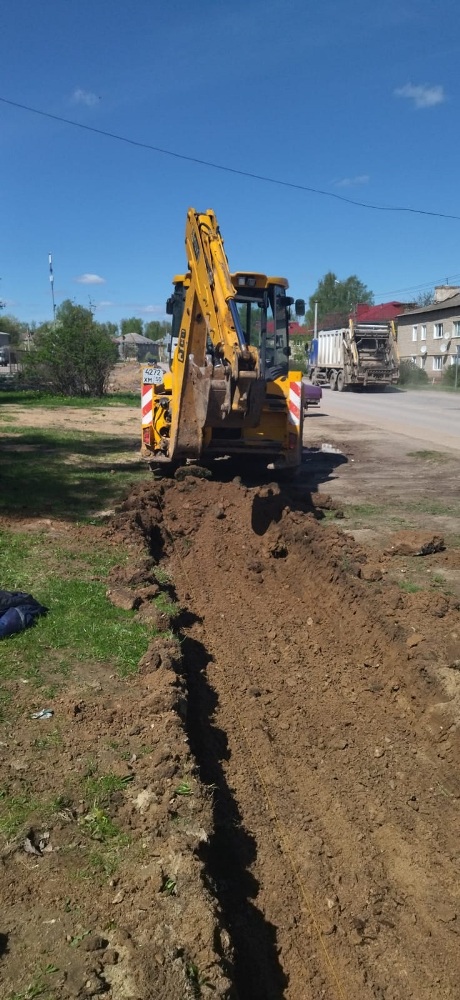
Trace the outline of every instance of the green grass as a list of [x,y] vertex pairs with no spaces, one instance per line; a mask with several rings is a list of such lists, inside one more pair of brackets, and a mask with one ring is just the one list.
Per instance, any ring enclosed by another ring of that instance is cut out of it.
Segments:
[[91,545],[91,538],[77,550],[72,549],[72,541],[65,538],[57,544],[45,533],[35,534],[0,531],[0,578],[5,589],[29,591],[50,610],[48,616],[39,620],[36,626],[8,640],[8,655],[0,658],[0,691],[4,692],[3,713],[7,713],[11,695],[4,683],[21,677],[40,686],[54,683],[57,689],[67,676],[82,664],[86,667],[101,665],[123,676],[133,673],[154,632],[151,628],[137,620],[134,613],[115,608],[106,597],[106,577],[111,566],[120,562],[120,550],[100,544]]
[[408,580],[400,580],[399,585],[400,589],[407,593],[415,593],[421,590],[422,588],[416,584]]
[[56,996],[47,982],[47,978],[60,970],[55,966],[50,964],[44,968],[41,972],[37,974],[29,985],[25,989],[18,992],[9,993],[5,1000],[37,1000],[38,997],[42,1000],[55,1000]]
[[91,518],[97,511],[108,506],[125,494],[133,483],[149,476],[148,467],[139,458],[139,441],[136,437],[125,439],[115,436],[97,434],[89,431],[39,430],[32,428],[12,428],[1,437],[0,512],[6,515],[52,516],[73,519]]
[[[425,391],[448,392],[455,392],[455,387],[441,380],[432,383],[431,381],[427,380],[426,382],[415,384],[408,383],[400,386],[404,391]],[[457,391],[460,391],[460,377],[459,382]]]
[[[82,827],[89,835],[93,839],[102,842],[116,838],[120,841],[120,829],[106,812],[98,807],[94,806],[80,821]],[[128,839],[124,837],[124,842],[127,843]]]
[[460,503],[452,502],[441,502],[434,500],[424,499],[419,501],[408,501],[405,505],[406,512],[410,511],[434,515],[460,517]]
[[62,745],[62,737],[59,731],[55,729],[48,734],[34,739],[32,744],[33,748],[39,751],[46,750],[58,747]]
[[125,789],[132,779],[131,774],[123,777],[110,773],[96,776],[90,772],[85,779],[85,797],[92,803],[94,807],[108,806],[112,798],[116,793],[121,792]]
[[364,517],[374,517],[382,513],[382,507],[368,503],[366,504],[354,504],[346,505],[346,512],[348,517],[355,517],[359,518]]
[[10,639],[8,662],[0,667],[0,676],[12,678],[18,676],[42,684],[57,674],[66,677],[80,662],[87,667],[97,663],[113,668],[122,676],[135,672],[140,659],[147,649],[150,634],[144,625],[135,620],[134,613],[123,611],[111,605],[105,595],[105,586],[97,582],[52,578],[41,589],[34,588],[34,595],[49,608],[49,614],[34,627]]
[[0,789],[0,834],[6,841],[10,841],[26,823],[31,813],[35,811],[38,803],[32,796],[28,789],[24,786],[22,792],[18,794],[10,794],[8,787],[4,787]]
[[169,573],[161,566],[156,566],[154,572],[155,578],[160,585],[167,585],[171,583],[171,578]]
[[180,614],[182,609],[178,603],[173,601],[166,592],[162,592],[154,599],[153,603],[160,613],[168,615],[171,619],[176,617]]
[[55,395],[39,390],[0,390],[0,404],[10,405],[37,406],[52,408],[67,406],[87,409],[94,407],[101,408],[122,405],[140,407],[140,388],[138,393],[130,392],[116,393],[100,397],[71,397]]
[[450,456],[435,450],[424,449],[422,450],[413,451],[407,453],[408,457],[416,458],[422,460],[436,462],[443,462],[448,461]]
[[[460,503],[455,501],[439,501],[424,498],[420,500],[407,500],[404,505],[405,518],[394,514],[394,509],[389,503],[379,506],[369,503],[343,505],[347,520],[360,521],[382,517],[390,524],[400,526],[405,524],[411,525],[410,517],[411,513],[417,513],[433,515],[460,517]],[[416,453],[421,455],[427,453]],[[438,454],[434,452],[429,454]]]
[[12,840],[23,830],[30,826],[33,819],[39,823],[49,825],[56,815],[71,807],[72,803],[68,795],[56,795],[50,798],[37,797],[29,785],[26,777],[22,781],[21,790],[18,791],[7,784],[0,788],[0,836],[7,842]]

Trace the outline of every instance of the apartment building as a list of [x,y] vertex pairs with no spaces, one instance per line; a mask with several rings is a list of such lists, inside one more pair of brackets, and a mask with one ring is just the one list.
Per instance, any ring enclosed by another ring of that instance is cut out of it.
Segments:
[[411,360],[426,372],[430,380],[436,381],[441,379],[444,371],[460,357],[460,287],[446,286],[435,287],[435,302],[428,306],[413,308],[397,316],[398,338],[398,346],[401,359]]

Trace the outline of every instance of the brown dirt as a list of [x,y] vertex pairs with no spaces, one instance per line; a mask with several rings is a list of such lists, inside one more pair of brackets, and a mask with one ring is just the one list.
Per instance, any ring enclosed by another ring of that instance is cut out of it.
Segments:
[[[150,559],[166,568],[175,585],[164,588],[184,608],[178,619],[163,622],[177,637],[154,642],[135,679],[119,680],[101,666],[98,677],[76,664],[71,687],[53,703],[60,743],[38,753],[34,741],[46,731],[30,720],[30,696],[18,679],[18,698],[24,712],[1,735],[2,766],[14,791],[25,771],[32,794],[45,801],[56,788],[56,769],[70,804],[48,826],[54,852],[37,857],[23,853],[21,840],[4,851],[0,873],[0,891],[5,903],[0,933],[2,997],[25,985],[24,972],[52,961],[60,971],[48,976],[51,1000],[104,995],[110,1000],[168,1000],[212,996],[245,1000],[453,1000],[458,996],[460,911],[458,837],[460,793],[460,617],[456,581],[460,568],[450,515],[415,512],[413,528],[446,534],[447,549],[424,557],[391,555],[388,541],[402,526],[390,513],[416,497],[445,498],[453,472],[452,464],[408,468],[407,446],[392,450],[392,475],[383,469],[382,443],[337,430],[321,437],[341,446],[347,456],[307,455],[307,480],[288,489],[231,481],[150,481],[135,488],[107,528],[79,528],[131,552],[129,567],[114,573],[109,585],[121,599],[142,597],[139,615],[149,613]],[[112,875],[88,874],[82,784],[94,758],[101,770],[131,779],[111,804],[111,816],[133,840]],[[390,504],[370,527],[349,517],[330,523],[342,501]],[[415,574],[453,573],[453,594],[428,585],[409,593],[396,584]],[[177,894],[162,892],[167,877],[177,880]],[[175,794],[182,780],[192,787],[192,795]]]
[[191,620],[182,627],[188,694],[188,732],[203,782],[215,786],[213,835],[204,858],[235,954],[235,985],[241,998],[357,997],[393,1000],[458,995],[460,906],[458,891],[458,846],[460,675],[453,667],[460,656],[458,599],[441,595],[405,594],[383,581],[365,581],[366,553],[336,528],[318,523],[303,490],[285,495],[275,486],[246,488],[240,484],[191,481],[137,489],[117,519],[117,537],[148,538],[154,553],[170,560],[179,599],[187,606]]

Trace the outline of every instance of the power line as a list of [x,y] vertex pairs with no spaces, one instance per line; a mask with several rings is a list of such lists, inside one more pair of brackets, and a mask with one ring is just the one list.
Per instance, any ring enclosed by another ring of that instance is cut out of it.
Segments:
[[411,291],[422,291],[427,288],[432,288],[432,287],[442,283],[449,285],[449,280],[458,279],[460,278],[460,274],[450,274],[449,278],[444,279],[442,278],[433,279],[430,281],[420,284],[394,290],[387,291],[383,293],[375,293],[375,297],[380,298],[389,295],[393,295]]
[[177,152],[136,140],[56,115],[0,96],[0,101],[5,104],[56,121],[122,142],[167,156],[204,166],[217,170],[292,189],[310,193],[334,199],[354,206],[376,211],[413,214],[460,221],[460,216],[404,206],[385,206],[351,199],[336,193],[243,170]]

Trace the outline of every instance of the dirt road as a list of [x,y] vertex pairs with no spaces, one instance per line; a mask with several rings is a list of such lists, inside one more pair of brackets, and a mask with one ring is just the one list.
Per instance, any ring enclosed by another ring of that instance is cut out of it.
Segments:
[[352,422],[361,422],[385,432],[400,434],[419,441],[421,447],[450,448],[460,452],[460,389],[458,395],[426,390],[417,392],[389,391],[382,393],[338,393],[324,388],[320,412],[329,416]]

